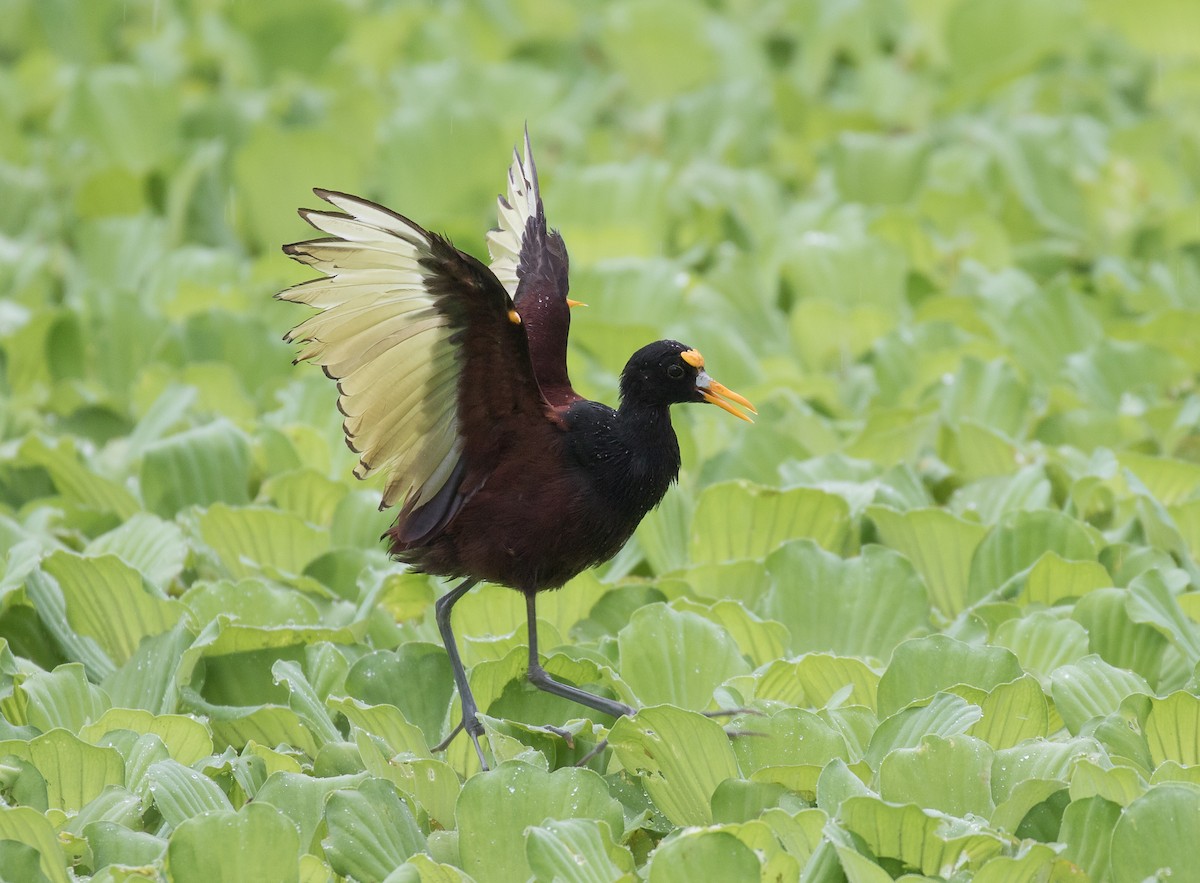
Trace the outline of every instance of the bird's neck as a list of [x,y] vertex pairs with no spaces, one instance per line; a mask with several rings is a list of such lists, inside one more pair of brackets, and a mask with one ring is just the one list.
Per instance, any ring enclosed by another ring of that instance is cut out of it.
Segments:
[[679,446],[670,418],[669,406],[665,404],[651,404],[635,402],[625,399],[617,412],[617,429],[623,445],[623,464],[632,493],[638,496],[643,489],[646,496],[653,498],[646,507],[647,511],[659,502],[669,486],[677,477],[681,462]]

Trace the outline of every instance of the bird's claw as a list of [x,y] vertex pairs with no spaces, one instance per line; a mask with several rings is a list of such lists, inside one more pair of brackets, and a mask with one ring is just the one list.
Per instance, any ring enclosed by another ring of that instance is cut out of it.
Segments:
[[440,743],[430,748],[430,752],[440,752],[445,750],[457,735],[465,729],[475,748],[480,762],[482,771],[486,771],[490,769],[478,738],[483,732],[483,728],[476,717],[471,719],[475,726],[471,727],[467,726],[467,718],[463,717]]
[[565,742],[568,749],[573,750],[575,747],[574,734],[568,730],[552,725],[539,725],[534,728],[559,737]]

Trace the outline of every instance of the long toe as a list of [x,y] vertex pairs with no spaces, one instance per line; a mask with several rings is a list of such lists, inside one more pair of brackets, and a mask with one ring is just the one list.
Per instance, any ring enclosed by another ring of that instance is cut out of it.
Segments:
[[444,751],[457,735],[465,729],[474,746],[481,764],[482,770],[486,771],[490,769],[478,737],[482,734],[483,728],[476,717],[472,717],[471,721],[472,725],[468,724],[468,720],[464,717],[441,742],[431,748],[431,752],[439,752]]

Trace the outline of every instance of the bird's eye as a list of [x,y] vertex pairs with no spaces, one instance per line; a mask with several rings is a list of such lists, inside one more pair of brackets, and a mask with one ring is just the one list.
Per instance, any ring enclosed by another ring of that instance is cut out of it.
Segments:
[[667,369],[668,376],[673,379],[678,379],[682,378],[684,374],[684,370],[680,365],[672,364]]

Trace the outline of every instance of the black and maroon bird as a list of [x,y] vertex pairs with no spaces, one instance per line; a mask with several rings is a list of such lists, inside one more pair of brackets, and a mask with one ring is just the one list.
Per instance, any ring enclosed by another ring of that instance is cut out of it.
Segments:
[[571,386],[565,361],[570,314],[567,253],[561,235],[547,227],[527,132],[523,159],[514,151],[507,198],[500,197],[499,228],[489,233],[490,267],[404,217],[369,201],[339,192],[314,190],[339,211],[300,210],[300,215],[328,237],[287,245],[284,252],[325,275],[280,292],[276,297],[320,310],[284,336],[303,345],[295,361],[312,361],[337,383],[346,441],[360,459],[353,473],[361,479],[379,472],[386,479],[381,508],[400,504],[397,520],[385,535],[396,558],[423,572],[463,580],[436,603],[436,619],[452,665],[464,717],[446,741],[465,727],[485,769],[487,765],[478,737],[484,731],[451,630],[452,607],[479,580],[515,588],[526,597],[529,641],[528,679],[539,688],[616,717],[634,712],[628,705],[553,680],[538,661],[535,607],[537,592],[562,587],[571,577],[614,556],[677,478],[681,455],[668,410],[673,403],[708,402],[748,420],[730,401],[754,411],[748,401],[710,378],[699,351],[671,339],[650,343],[633,354],[621,374],[618,409],[582,398]]

